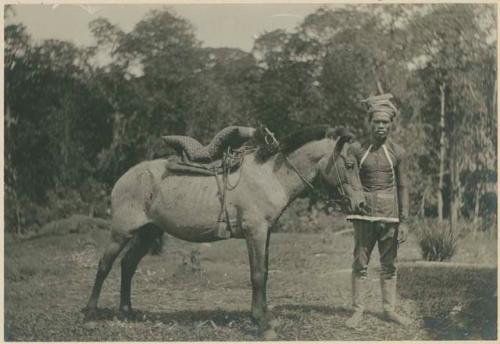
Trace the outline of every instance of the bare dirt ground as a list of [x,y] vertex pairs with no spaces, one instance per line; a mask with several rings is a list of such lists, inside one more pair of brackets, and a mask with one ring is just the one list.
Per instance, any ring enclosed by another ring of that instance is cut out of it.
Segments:
[[[100,302],[99,318],[94,321],[85,321],[80,309],[85,305],[93,283],[98,259],[105,246],[108,233],[102,230],[91,230],[87,232],[44,237],[21,241],[5,241],[5,340],[41,341],[256,341],[256,327],[250,319],[251,291],[246,243],[240,239],[208,244],[193,244],[170,238],[161,256],[147,256],[141,263],[133,282],[132,301],[136,311],[134,319],[123,321],[116,316],[119,299],[119,260],[115,265],[104,286]],[[380,294],[377,270],[378,258],[376,251],[372,259],[367,305],[368,310],[363,327],[357,330],[348,329],[343,325],[350,313],[350,264],[353,235],[272,233],[270,251],[270,271],[268,283],[268,299],[278,322],[277,332],[280,340],[395,340],[474,339],[496,339],[496,253],[487,255],[491,267],[449,267],[436,268],[412,264],[421,258],[414,237],[400,249],[400,310],[415,320],[408,329],[383,322],[380,317]],[[457,256],[457,261],[484,262],[485,252],[496,251],[496,242],[491,240],[479,246],[468,243],[467,249]]]

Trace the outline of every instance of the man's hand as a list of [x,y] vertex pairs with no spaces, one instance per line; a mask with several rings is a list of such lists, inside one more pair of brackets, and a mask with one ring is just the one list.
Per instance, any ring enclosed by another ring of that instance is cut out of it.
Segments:
[[405,223],[400,223],[398,229],[398,243],[400,244],[404,243],[407,239],[407,237],[409,229],[408,225]]

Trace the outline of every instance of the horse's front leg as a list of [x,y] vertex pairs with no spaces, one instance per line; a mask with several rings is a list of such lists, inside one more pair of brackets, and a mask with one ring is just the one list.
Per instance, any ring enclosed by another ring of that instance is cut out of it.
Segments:
[[270,231],[268,223],[262,222],[248,227],[247,230],[246,240],[249,254],[252,288],[252,316],[257,323],[264,339],[269,340],[276,338],[276,334],[273,328],[272,314],[267,310],[266,287],[268,272],[269,246]]

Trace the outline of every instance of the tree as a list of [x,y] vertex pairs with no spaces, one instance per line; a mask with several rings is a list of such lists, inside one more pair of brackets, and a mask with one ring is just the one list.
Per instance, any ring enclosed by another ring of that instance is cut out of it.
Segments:
[[149,12],[134,28],[131,32],[126,33],[105,19],[100,18],[90,23],[90,28],[98,44],[92,49],[94,61],[99,59],[99,54],[107,55],[108,63],[101,66],[87,66],[94,77],[94,86],[107,100],[113,110],[111,115],[113,131],[111,144],[101,152],[99,166],[101,175],[110,183],[132,165],[147,158],[150,148],[158,137],[167,133],[185,134],[187,129],[186,110],[189,101],[186,97],[187,92],[193,83],[196,75],[202,70],[204,61],[199,42],[195,38],[192,26],[185,20],[165,10]]
[[[430,108],[442,110],[427,113],[428,122],[436,124],[436,118],[441,118],[441,132],[434,138],[441,137],[440,142],[437,146],[441,147],[440,170],[440,198],[444,198],[444,193],[449,193],[449,207],[451,226],[455,225],[463,207],[464,177],[479,161],[472,157],[482,156],[481,160],[487,160],[490,168],[496,160],[496,153],[492,143],[496,140],[494,135],[487,127],[497,127],[491,120],[494,116],[487,105],[492,103],[490,94],[494,94],[494,77],[496,73],[494,66],[494,58],[488,42],[488,33],[481,28],[478,18],[478,11],[492,11],[492,7],[487,5],[437,5],[429,8],[427,12],[415,18],[410,27],[413,32],[419,32],[413,38],[414,55],[426,61],[425,68],[421,69],[427,84],[436,93],[429,98],[440,98],[440,106]],[[444,186],[444,172],[449,171],[448,187]],[[474,137],[482,137],[482,142],[478,142]],[[488,159],[477,151],[487,154]]]
[[207,141],[222,127],[232,124],[252,124],[252,113],[251,104],[247,94],[257,81],[255,61],[252,56],[237,49],[204,49],[195,37],[193,27],[189,22],[166,9],[150,11],[130,32],[126,33],[105,19],[100,18],[89,24],[97,44],[90,52],[95,60],[105,51],[109,62],[100,66],[89,66],[92,82],[108,101],[113,110],[112,118],[113,134],[111,144],[100,153],[99,173],[110,182],[135,163],[154,156],[161,135],[173,134],[192,135],[202,141]]

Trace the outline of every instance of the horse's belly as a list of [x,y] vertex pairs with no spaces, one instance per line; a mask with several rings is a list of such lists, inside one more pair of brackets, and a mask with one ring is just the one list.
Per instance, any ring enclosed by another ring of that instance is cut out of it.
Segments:
[[151,208],[151,214],[155,222],[161,226],[169,233],[182,239],[193,241],[216,240],[215,231],[221,210],[221,204],[217,195],[218,189],[214,178],[206,177],[184,177],[170,176],[165,179],[160,186],[159,191]]

